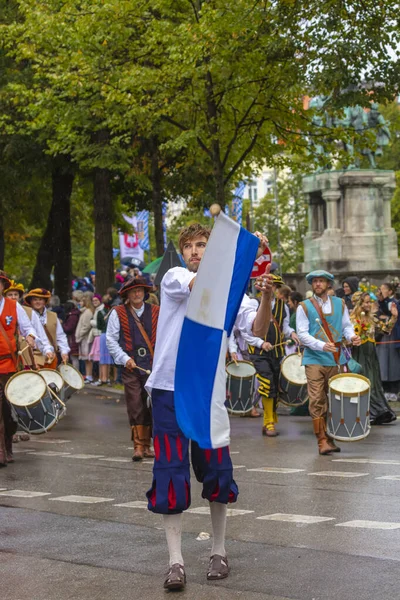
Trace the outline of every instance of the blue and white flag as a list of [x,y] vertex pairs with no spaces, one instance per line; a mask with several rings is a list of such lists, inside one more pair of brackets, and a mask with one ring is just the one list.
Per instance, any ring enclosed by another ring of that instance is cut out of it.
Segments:
[[150,250],[149,229],[149,211],[144,210],[137,213],[137,229],[139,240],[139,245],[143,250],[148,251]]
[[242,225],[243,201],[243,196],[246,185],[245,181],[241,181],[237,186],[234,192],[232,205],[233,205],[232,215],[239,225]]
[[224,447],[229,444],[230,434],[230,423],[225,405],[226,395],[226,383],[225,360],[228,340],[247,286],[258,249],[259,240],[221,212],[216,220],[198,271],[195,284],[191,293],[181,333],[176,367],[174,399],[178,423],[185,436],[196,441],[204,449]]
[[167,246],[167,227],[166,223],[167,209],[167,202],[162,202],[162,227],[163,233],[164,247],[164,251],[166,250]]

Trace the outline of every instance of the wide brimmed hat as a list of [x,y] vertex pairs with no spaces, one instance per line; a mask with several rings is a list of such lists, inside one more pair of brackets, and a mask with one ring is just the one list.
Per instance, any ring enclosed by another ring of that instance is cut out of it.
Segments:
[[35,288],[31,290],[30,290],[26,296],[25,295],[24,302],[30,306],[32,298],[36,297],[37,298],[41,298],[45,299],[47,303],[51,297],[51,292],[43,288]]
[[17,291],[19,294],[20,298],[21,298],[25,291],[23,284],[19,283],[16,283],[15,281],[11,279],[10,281],[10,285],[4,290],[4,293],[12,291]]
[[333,282],[334,280],[334,275],[324,270],[315,270],[306,275],[306,279],[309,284],[311,285],[314,278],[324,278],[329,281]]
[[284,282],[284,281],[280,275],[272,274],[271,279],[272,277],[272,284],[277,286],[280,285],[285,285]]
[[2,280],[4,288],[4,291],[9,288],[11,281],[4,272],[5,271],[0,271],[0,279]]
[[147,292],[151,290],[153,286],[149,284],[145,278],[141,277],[137,277],[127,281],[120,289],[118,293],[123,298],[127,293],[129,291],[135,288],[141,287],[145,289]]

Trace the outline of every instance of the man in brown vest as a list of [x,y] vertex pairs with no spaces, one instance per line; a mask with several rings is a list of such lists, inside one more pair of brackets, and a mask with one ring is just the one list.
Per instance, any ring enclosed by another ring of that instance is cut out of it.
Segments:
[[147,394],[145,386],[152,365],[159,311],[159,307],[145,302],[152,287],[144,278],[138,277],[125,283],[119,293],[125,303],[112,310],[108,319],[106,339],[108,349],[116,364],[123,365],[122,379],[124,384],[128,416],[132,432],[132,437],[134,448],[133,461],[139,461],[145,458],[154,458],[154,452],[150,449],[152,417],[147,404]]
[[[25,303],[36,312],[43,327],[49,341],[55,352],[60,351],[63,363],[68,362],[70,349],[68,345],[67,337],[62,328],[62,326],[55,313],[47,309],[47,305],[51,296],[51,292],[42,288],[36,288],[29,291],[25,298]],[[34,352],[35,361],[39,367],[57,368],[57,359],[56,356],[50,364],[46,364],[47,359],[37,349]]]

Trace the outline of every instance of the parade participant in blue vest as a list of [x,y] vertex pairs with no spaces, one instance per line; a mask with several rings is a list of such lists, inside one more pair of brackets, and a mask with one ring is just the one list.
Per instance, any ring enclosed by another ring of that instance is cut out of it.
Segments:
[[318,441],[319,454],[326,455],[340,451],[332,439],[327,436],[326,429],[326,419],[328,408],[328,383],[330,378],[340,372],[346,360],[341,350],[341,345],[343,337],[354,345],[359,346],[361,342],[360,337],[355,334],[346,305],[342,299],[328,295],[328,288],[334,280],[334,276],[325,270],[317,270],[310,273],[306,276],[307,282],[312,286],[313,296],[300,304],[296,313],[296,323],[297,333],[301,343],[305,347],[303,362],[306,371],[309,400],[309,409],[313,422],[314,432]]

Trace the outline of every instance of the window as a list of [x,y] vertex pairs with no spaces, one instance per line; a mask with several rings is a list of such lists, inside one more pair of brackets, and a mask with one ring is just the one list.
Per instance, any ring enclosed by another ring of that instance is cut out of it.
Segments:
[[258,198],[257,180],[253,180],[248,182],[248,194],[249,200],[253,202],[257,202]]

